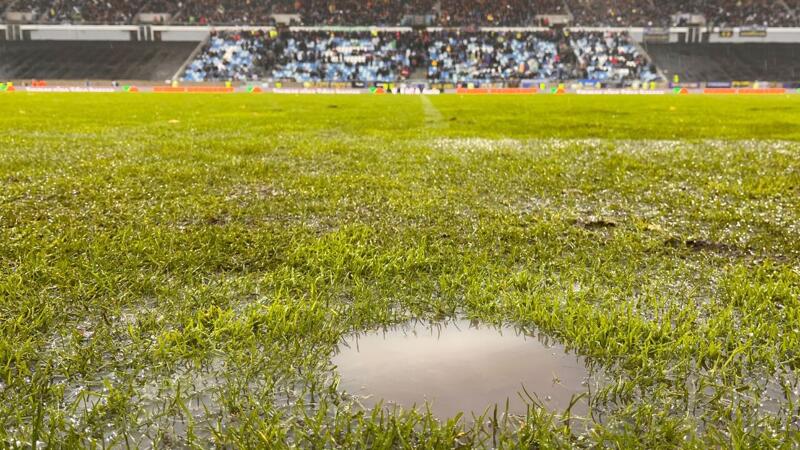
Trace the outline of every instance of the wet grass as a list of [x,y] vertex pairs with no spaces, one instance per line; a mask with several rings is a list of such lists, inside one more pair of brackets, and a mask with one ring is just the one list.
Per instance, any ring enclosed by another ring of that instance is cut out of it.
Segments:
[[[375,97],[38,95],[12,94],[0,99],[0,446],[193,446],[393,448],[512,447],[790,447],[800,445],[798,366],[800,354],[800,102],[796,98],[675,97],[653,98],[457,98]],[[455,317],[534,328],[569,346],[603,374],[602,387],[587,393],[590,415],[563,418],[533,404],[524,418],[489,410],[482,420],[437,419],[427,412],[363,411],[338,388],[331,356],[344,335],[414,319],[435,321]]]

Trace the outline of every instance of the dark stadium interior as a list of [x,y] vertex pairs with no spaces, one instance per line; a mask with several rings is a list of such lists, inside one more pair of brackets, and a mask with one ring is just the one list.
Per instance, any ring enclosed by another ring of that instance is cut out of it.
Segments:
[[654,63],[668,74],[680,74],[681,79],[688,82],[754,80],[795,80],[800,78],[800,44],[773,43],[769,44],[746,44],[649,44],[646,48]]
[[196,47],[196,42],[108,42],[86,41],[0,41],[0,79],[58,79],[71,80],[94,79],[145,80],[163,80],[171,78]]

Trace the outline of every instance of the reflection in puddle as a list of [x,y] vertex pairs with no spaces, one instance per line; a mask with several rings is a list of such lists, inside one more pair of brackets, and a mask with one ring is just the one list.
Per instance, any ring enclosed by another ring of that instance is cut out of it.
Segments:
[[434,325],[419,322],[348,338],[333,359],[341,378],[340,389],[363,398],[362,404],[373,408],[382,398],[386,404],[424,410],[425,402],[429,403],[433,413],[442,419],[452,417],[459,412],[480,414],[496,405],[502,412],[508,399],[510,413],[525,414],[526,406],[519,394],[525,389],[530,395],[536,397],[552,412],[564,412],[569,406],[572,397],[587,390],[584,386],[588,376],[584,361],[560,346],[547,344],[546,340],[508,327],[475,326],[466,320]]

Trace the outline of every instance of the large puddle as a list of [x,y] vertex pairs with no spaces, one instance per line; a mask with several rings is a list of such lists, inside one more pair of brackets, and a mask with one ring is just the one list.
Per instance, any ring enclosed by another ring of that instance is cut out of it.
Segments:
[[554,413],[564,412],[569,406],[573,396],[587,391],[588,372],[582,359],[541,337],[508,327],[499,328],[483,325],[477,326],[464,320],[434,325],[417,322],[348,338],[333,359],[341,379],[340,389],[359,397],[365,407],[372,407],[382,400],[385,404],[424,410],[427,403],[435,415],[442,419],[453,417],[459,412],[478,415],[497,404],[500,413],[504,411],[508,400],[510,414],[524,414],[527,408],[523,388]]

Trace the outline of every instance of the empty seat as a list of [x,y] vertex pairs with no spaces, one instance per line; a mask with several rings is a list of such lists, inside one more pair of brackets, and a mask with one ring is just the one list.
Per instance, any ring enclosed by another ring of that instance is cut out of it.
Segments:
[[654,63],[668,75],[678,74],[683,81],[691,82],[712,81],[728,82],[733,81],[796,81],[800,79],[800,44],[751,44],[648,44],[647,50]]
[[146,80],[163,80],[171,78],[191,54],[198,43],[186,42],[108,42],[86,41],[0,41],[0,79],[55,79],[72,80],[95,79]]

